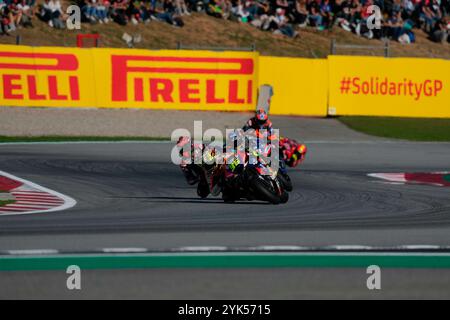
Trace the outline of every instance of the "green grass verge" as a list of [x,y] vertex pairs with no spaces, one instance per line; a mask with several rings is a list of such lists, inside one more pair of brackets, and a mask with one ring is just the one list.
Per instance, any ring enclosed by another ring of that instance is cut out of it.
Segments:
[[340,121],[352,129],[371,135],[382,137],[402,139],[417,141],[450,141],[450,119],[407,118],[381,117],[350,116],[339,117]]
[[19,136],[21,137],[13,136],[0,136],[0,143],[23,142],[85,142],[83,141],[92,142],[105,142],[128,141],[168,141],[171,139],[167,137],[124,137],[120,136],[116,137],[90,136]]

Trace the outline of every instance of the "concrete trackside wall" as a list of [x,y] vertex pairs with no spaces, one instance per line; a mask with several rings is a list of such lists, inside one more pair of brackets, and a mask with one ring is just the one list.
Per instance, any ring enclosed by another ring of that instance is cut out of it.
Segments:
[[327,60],[323,59],[279,58],[281,57],[265,57],[261,56],[259,59],[259,84],[271,84],[274,88],[274,94],[271,105],[271,114],[286,115],[327,116],[327,107],[328,73]]
[[450,117],[450,60],[406,58],[391,58],[331,56],[327,59],[317,59],[261,57],[255,52],[172,51],[168,50],[155,51],[145,50],[95,48],[89,49],[0,45],[0,106],[37,107],[79,107],[234,111],[250,111],[255,109],[258,85],[269,84],[273,86],[275,94],[272,99],[271,114],[313,116],[340,115],[394,116],[415,117]]

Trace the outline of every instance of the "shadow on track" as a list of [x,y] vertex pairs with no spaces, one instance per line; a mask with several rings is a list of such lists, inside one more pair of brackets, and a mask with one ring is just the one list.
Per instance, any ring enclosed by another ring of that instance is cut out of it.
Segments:
[[172,202],[181,203],[198,203],[221,204],[228,204],[251,205],[272,205],[267,202],[242,200],[236,201],[232,203],[225,203],[222,199],[218,198],[205,198],[205,199],[185,197],[132,197],[134,196],[126,197],[112,197],[115,199],[137,199],[148,200],[145,202],[162,203],[174,203]]

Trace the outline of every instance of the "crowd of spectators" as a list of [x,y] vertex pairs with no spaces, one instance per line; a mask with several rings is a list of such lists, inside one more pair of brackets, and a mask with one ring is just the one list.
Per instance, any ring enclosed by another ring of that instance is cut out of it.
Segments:
[[32,27],[32,17],[34,16],[35,0],[0,0],[0,28],[0,34],[8,34],[15,31],[19,27]]
[[[321,31],[338,27],[366,38],[390,39],[404,43],[410,43],[415,41],[414,29],[422,28],[436,42],[449,42],[450,22],[450,0],[135,0],[76,0],[75,2],[81,9],[83,22],[103,24],[113,22],[121,25],[142,23],[147,24],[154,20],[162,21],[178,27],[184,27],[183,17],[194,12],[204,12],[211,16],[251,25],[259,29],[291,37],[298,37],[298,29],[309,26]],[[61,5],[60,0],[45,0],[36,8],[35,0],[0,0],[1,26],[1,33],[9,33],[20,27],[31,27],[33,15],[55,28],[64,28],[67,16]],[[379,17],[380,24],[378,28],[373,28],[374,21],[371,17],[375,12],[369,9],[374,5],[381,9]]]

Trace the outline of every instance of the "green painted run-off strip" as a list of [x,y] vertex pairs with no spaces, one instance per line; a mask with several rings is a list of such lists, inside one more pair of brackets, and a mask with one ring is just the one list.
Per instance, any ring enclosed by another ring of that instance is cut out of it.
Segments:
[[70,265],[77,265],[82,269],[125,269],[160,268],[292,268],[313,267],[336,268],[365,267],[372,265],[390,268],[450,268],[450,255],[424,255],[410,254],[401,255],[389,254],[385,255],[371,254],[354,255],[348,254],[341,255],[337,254],[205,254],[203,255],[118,255],[42,256],[25,257],[21,256],[6,256],[0,258],[0,271],[52,270],[64,270]]

